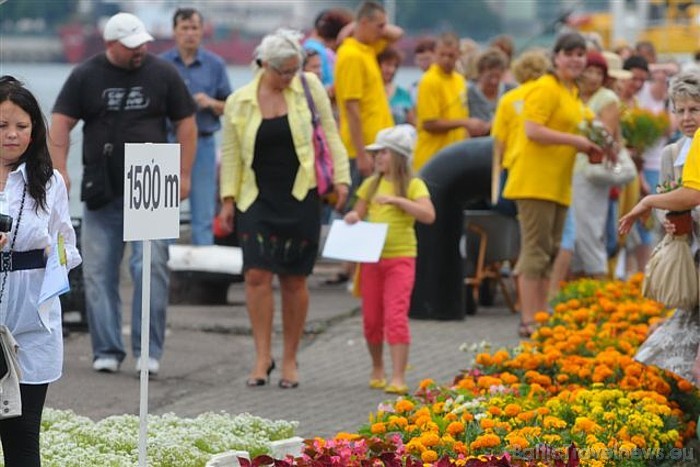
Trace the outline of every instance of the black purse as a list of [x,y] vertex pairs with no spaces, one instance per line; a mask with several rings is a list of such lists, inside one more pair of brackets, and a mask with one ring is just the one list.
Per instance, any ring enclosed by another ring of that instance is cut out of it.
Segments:
[[114,147],[113,142],[116,138],[124,107],[130,87],[127,86],[121,98],[115,120],[111,126],[111,141],[104,144],[101,155],[85,163],[83,170],[83,177],[81,183],[81,194],[80,198],[86,205],[89,210],[96,210],[101,208],[111,202],[115,197],[115,191],[112,185],[110,169],[110,163]]

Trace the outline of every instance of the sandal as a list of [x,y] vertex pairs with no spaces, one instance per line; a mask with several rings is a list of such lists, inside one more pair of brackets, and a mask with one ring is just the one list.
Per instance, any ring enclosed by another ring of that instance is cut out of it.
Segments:
[[400,395],[404,395],[408,394],[410,388],[406,385],[397,385],[391,384],[387,386],[386,386],[384,390],[385,393],[390,394]]
[[335,277],[328,279],[323,282],[324,285],[339,285],[347,283],[349,280],[349,275],[348,275],[344,273],[340,273],[335,276]]
[[537,329],[537,322],[531,321],[533,322],[520,322],[518,329],[518,335],[523,338],[530,338]]

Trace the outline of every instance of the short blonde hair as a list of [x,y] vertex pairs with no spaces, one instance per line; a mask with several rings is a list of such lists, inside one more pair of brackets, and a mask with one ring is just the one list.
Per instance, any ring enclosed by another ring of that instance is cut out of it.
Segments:
[[262,62],[266,62],[273,67],[280,67],[284,61],[294,57],[298,57],[300,65],[304,61],[304,52],[299,40],[303,37],[299,31],[288,29],[279,29],[273,33],[266,35],[255,50],[255,61],[258,67],[262,67]]
[[511,70],[516,81],[521,84],[538,78],[548,71],[550,64],[550,60],[548,52],[543,49],[532,49],[523,53],[515,59],[512,65]]

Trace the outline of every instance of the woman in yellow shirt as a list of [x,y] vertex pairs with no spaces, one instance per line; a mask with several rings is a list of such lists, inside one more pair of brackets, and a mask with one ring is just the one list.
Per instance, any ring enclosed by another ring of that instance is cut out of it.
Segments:
[[[265,385],[275,367],[271,352],[271,340],[274,306],[272,279],[274,274],[278,275],[281,289],[284,348],[279,386],[284,389],[298,387],[297,352],[308,309],[309,296],[306,279],[311,272],[317,255],[320,232],[320,204],[316,186],[311,114],[299,75],[303,54],[296,32],[280,30],[265,37],[256,51],[259,70],[252,82],[233,93],[227,100],[224,111],[220,187],[222,206],[219,216],[221,224],[231,230],[235,227],[243,254],[243,265],[246,288],[246,300],[255,343],[256,361],[246,385],[253,387]],[[347,154],[340,140],[327,94],[318,78],[311,73],[305,73],[311,95],[319,112],[333,158],[334,180],[338,209],[344,205],[350,181]]]
[[521,250],[516,268],[521,296],[521,322],[519,333],[526,338],[534,331],[534,316],[537,311],[546,309],[549,281],[553,262],[558,250],[568,206],[571,201],[571,184],[573,167],[576,153],[600,153],[601,149],[582,135],[577,134],[579,123],[592,115],[580,100],[575,81],[584,70],[586,63],[586,41],[579,33],[566,33],[559,37],[553,48],[553,70],[536,81],[525,97],[523,115],[525,137],[518,139],[517,157],[513,160],[503,196],[516,201],[521,231]]

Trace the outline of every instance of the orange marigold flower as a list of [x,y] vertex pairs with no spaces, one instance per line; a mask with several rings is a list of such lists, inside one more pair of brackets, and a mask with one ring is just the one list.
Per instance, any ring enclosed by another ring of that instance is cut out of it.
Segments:
[[438,455],[436,451],[432,450],[425,450],[425,451],[421,453],[421,460],[424,462],[434,462],[438,459]]
[[490,354],[484,353],[479,353],[475,358],[475,362],[480,365],[487,366],[493,365],[493,361]]
[[[351,441],[356,440],[361,438],[361,435],[360,435],[356,433],[340,432],[336,434],[335,439],[338,440],[344,440]],[[323,442],[325,446],[325,439]]]
[[509,404],[504,408],[504,412],[508,417],[513,417],[519,414],[522,410],[522,408],[517,404]]
[[535,313],[534,317],[535,321],[539,323],[543,323],[547,322],[550,318],[550,314],[546,312],[542,311],[538,311],[540,312]]
[[522,412],[517,415],[517,419],[526,422],[526,423],[533,419],[536,415],[536,411],[530,410],[532,411],[526,411]]
[[371,425],[371,433],[376,434],[381,434],[386,432],[386,426],[385,424],[380,422],[381,423],[375,423]]
[[470,450],[486,449],[495,447],[501,444],[501,440],[497,435],[488,433],[480,436],[476,438],[477,439],[470,444]]
[[513,384],[519,381],[519,378],[511,373],[507,372],[505,372],[500,374],[500,378],[503,382],[504,384],[509,385]]
[[529,443],[525,437],[515,435],[515,436],[510,435],[506,438],[509,443],[509,449],[519,449],[521,450],[527,448],[529,445]]
[[682,379],[678,381],[678,388],[683,392],[692,392],[695,388],[694,384],[684,379]]
[[481,428],[485,430],[493,428],[495,425],[495,421],[492,419],[487,418],[483,418],[480,420],[480,424]]
[[396,401],[395,408],[398,413],[403,413],[411,411],[415,406],[410,400],[405,399],[401,399]]
[[494,406],[490,406],[487,410],[488,413],[495,416],[500,416],[504,413],[503,412],[499,407]]
[[423,379],[419,384],[419,389],[425,390],[426,389],[430,386],[434,384],[434,380],[429,378],[425,379]]
[[448,433],[453,436],[458,434],[464,431],[465,427],[463,423],[457,421],[453,421],[447,426],[446,431]]

